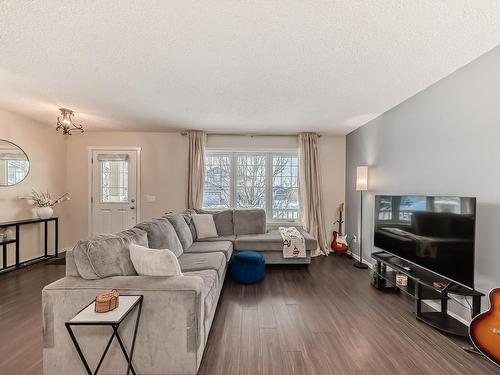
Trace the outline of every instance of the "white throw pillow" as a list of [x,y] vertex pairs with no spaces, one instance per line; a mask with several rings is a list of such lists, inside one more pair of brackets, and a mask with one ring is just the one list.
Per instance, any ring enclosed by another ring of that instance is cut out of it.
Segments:
[[167,249],[150,249],[146,247],[134,244],[129,245],[131,261],[138,275],[143,276],[182,276],[182,274],[178,260],[175,254],[171,251]]
[[217,229],[214,222],[213,215],[209,214],[192,214],[191,217],[195,226],[198,238],[201,239],[213,237],[218,237]]

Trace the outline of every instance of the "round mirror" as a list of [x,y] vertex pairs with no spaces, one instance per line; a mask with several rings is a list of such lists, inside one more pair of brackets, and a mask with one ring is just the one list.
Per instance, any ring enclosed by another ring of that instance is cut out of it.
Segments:
[[30,165],[29,164],[29,159],[24,151],[14,143],[0,139],[0,187],[16,185],[25,179],[29,172]]

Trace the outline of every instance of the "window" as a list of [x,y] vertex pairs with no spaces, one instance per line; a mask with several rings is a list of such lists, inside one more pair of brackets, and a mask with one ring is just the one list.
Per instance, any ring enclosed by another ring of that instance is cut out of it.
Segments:
[[236,208],[266,208],[266,155],[258,154],[238,154],[236,157],[236,166],[237,170],[236,181]]
[[207,208],[218,209],[229,208],[231,205],[231,155],[225,154],[208,154],[205,158],[205,182],[203,202],[203,206]]
[[235,152],[209,152],[205,158],[205,182],[203,202],[203,206],[208,209],[241,208],[262,208],[266,210],[269,221],[297,221],[299,217],[299,190],[298,157],[296,153]]
[[119,203],[128,202],[128,160],[100,160],[101,168],[101,203]]
[[299,220],[299,203],[298,190],[299,186],[298,181],[298,159],[297,155],[272,155],[272,161],[273,167],[272,176],[273,180],[272,185],[272,218],[280,220]]

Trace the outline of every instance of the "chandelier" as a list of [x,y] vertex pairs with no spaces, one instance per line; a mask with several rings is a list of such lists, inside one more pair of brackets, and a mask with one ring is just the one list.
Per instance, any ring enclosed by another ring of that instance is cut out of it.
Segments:
[[61,114],[57,119],[57,125],[56,129],[58,132],[61,130],[63,135],[72,135],[72,131],[78,131],[82,134],[84,132],[83,127],[84,126],[73,123],[72,117],[74,116],[74,112],[71,110],[63,108],[60,108]]

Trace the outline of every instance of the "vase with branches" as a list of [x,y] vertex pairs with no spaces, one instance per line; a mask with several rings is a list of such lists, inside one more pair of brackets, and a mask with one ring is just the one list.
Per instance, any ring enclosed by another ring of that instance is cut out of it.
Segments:
[[43,192],[33,190],[29,199],[32,201],[34,206],[37,207],[37,215],[42,219],[47,219],[53,216],[53,207],[58,204],[70,199],[69,193],[64,194],[55,199],[52,198],[49,191]]

